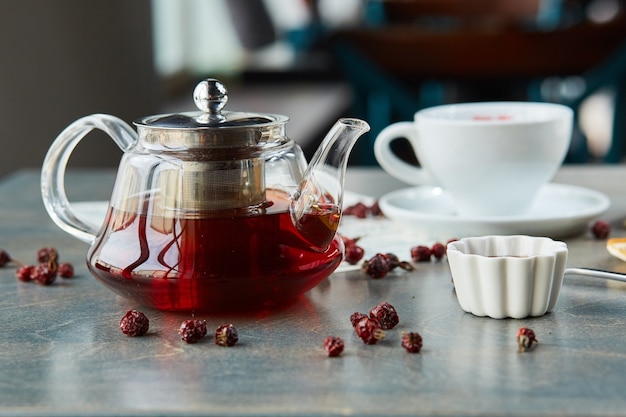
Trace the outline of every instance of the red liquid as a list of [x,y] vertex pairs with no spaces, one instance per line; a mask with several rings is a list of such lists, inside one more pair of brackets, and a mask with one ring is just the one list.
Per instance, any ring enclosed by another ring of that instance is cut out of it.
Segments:
[[[93,275],[120,295],[159,309],[175,311],[233,311],[260,310],[288,302],[312,288],[332,273],[342,260],[341,244],[335,233],[339,218],[336,206],[325,207],[306,214],[300,224],[305,224],[306,239],[294,228],[285,195],[268,191],[272,204],[260,214],[228,217],[222,216],[192,219],[178,219],[121,212],[114,209],[109,211],[106,226],[99,241],[91,248],[88,256],[90,269]],[[330,246],[324,251],[314,251],[310,242],[316,238],[315,247],[330,242]]]

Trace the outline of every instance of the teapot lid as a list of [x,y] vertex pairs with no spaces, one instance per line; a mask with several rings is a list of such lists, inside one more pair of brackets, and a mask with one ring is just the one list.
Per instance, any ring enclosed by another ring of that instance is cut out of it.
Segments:
[[176,131],[188,132],[184,135],[188,140],[188,133],[211,131],[212,143],[216,146],[215,139],[224,133],[222,140],[227,140],[229,146],[249,145],[259,139],[258,131],[277,124],[282,126],[289,119],[285,115],[244,112],[222,111],[228,100],[228,92],[223,83],[216,79],[208,78],[197,84],[193,93],[194,102],[200,111],[148,116],[137,120],[133,123],[139,128],[158,129],[162,131],[170,131],[169,138]]

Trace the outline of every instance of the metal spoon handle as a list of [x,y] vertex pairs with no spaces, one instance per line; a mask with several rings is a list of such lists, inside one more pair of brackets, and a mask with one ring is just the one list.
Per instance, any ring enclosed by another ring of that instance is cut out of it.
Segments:
[[566,268],[563,275],[573,275],[588,276],[613,280],[624,282],[626,282],[626,274],[588,268]]

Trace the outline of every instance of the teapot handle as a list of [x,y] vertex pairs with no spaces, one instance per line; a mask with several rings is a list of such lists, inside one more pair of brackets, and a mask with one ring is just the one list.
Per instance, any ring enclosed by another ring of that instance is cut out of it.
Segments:
[[137,141],[137,134],[127,123],[114,116],[102,114],[94,114],[79,119],[71,124],[59,134],[50,147],[43,162],[41,177],[41,189],[44,206],[52,220],[62,229],[77,238],[91,244],[94,240],[100,228],[82,219],[74,212],[67,198],[64,181],[67,163],[72,152],[82,138],[95,128],[108,134],[124,153]]

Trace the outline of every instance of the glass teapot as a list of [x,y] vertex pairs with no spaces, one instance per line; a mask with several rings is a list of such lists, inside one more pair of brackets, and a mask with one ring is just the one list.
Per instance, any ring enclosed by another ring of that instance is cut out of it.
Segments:
[[[370,129],[366,122],[356,119],[340,119],[328,133],[308,166],[301,148],[285,135],[287,116],[223,111],[228,98],[225,86],[214,78],[200,81],[194,91],[194,100],[199,112],[150,116],[134,121],[137,133],[127,124],[114,116],[99,114],[84,117],[71,124],[53,142],[43,163],[41,182],[44,205],[52,220],[65,231],[90,244],[86,260],[91,273],[102,283],[117,293],[142,304],[169,311],[240,311],[265,309],[294,300],[330,275],[343,259],[343,243],[336,233],[341,215],[344,175],[350,150],[358,138]],[[70,154],[81,139],[94,128],[109,134],[123,152],[104,224],[98,230],[72,209],[65,192],[64,175]]]

